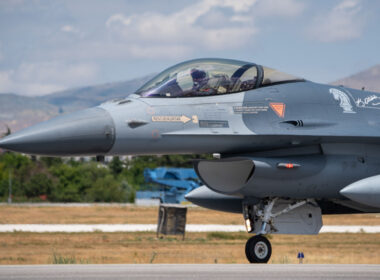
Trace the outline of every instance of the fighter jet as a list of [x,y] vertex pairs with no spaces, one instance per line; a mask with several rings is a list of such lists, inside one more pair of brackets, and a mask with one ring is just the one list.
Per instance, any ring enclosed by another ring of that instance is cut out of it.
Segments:
[[316,83],[250,62],[222,59],[198,59],[181,63],[165,70],[149,81],[134,93],[123,99],[109,101],[97,107],[58,117],[10,135],[0,140],[1,148],[28,154],[52,156],[179,154],[214,154],[214,160],[199,160],[194,163],[194,168],[204,185],[187,195],[187,199],[200,206],[221,211],[242,213],[247,232],[256,234],[247,241],[245,253],[250,263],[267,263],[273,250],[265,234],[318,234],[322,225],[322,214],[380,213],[380,93],[370,92]]

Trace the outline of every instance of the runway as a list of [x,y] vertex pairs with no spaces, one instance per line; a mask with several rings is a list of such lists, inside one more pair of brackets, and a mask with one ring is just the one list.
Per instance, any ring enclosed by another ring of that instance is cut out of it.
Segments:
[[32,280],[49,279],[60,279],[64,280],[73,279],[105,279],[109,280],[122,279],[155,279],[159,280],[170,279],[195,279],[199,280],[220,279],[232,279],[236,280],[245,279],[258,279],[265,280],[280,279],[284,280],[289,279],[300,279],[326,280],[324,279],[378,280],[380,273],[380,265],[278,265],[226,264],[228,265],[220,264],[211,265],[205,264],[170,264],[136,265],[131,264],[129,265],[53,265],[7,266],[0,266],[0,279],[28,279]]
[[[0,232],[15,232],[15,231],[44,233],[49,232],[65,232],[69,233],[84,232],[143,232],[145,231],[154,232],[158,229],[156,224],[0,224]],[[238,232],[245,231],[245,227],[242,225],[227,225],[205,224],[188,224],[186,227],[186,232]],[[372,226],[357,225],[353,226],[323,226],[320,233],[380,233],[380,226]]]

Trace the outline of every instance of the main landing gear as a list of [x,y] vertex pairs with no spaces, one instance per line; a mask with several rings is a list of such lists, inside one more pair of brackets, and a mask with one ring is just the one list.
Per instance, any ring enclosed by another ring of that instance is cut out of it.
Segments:
[[272,249],[269,240],[264,235],[268,233],[280,232],[274,225],[274,218],[287,213],[311,201],[308,199],[294,202],[288,205],[277,213],[272,212],[274,205],[279,198],[270,198],[262,201],[258,204],[251,203],[248,201],[244,202],[243,207],[243,213],[247,232],[258,234],[248,239],[245,248],[246,257],[250,263],[267,263],[271,257]]

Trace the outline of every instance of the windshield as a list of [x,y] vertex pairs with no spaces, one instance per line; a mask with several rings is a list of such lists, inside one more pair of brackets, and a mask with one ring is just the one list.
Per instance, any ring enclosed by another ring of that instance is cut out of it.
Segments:
[[181,63],[165,70],[143,85],[136,93],[144,97],[180,97],[203,96],[233,93],[250,90],[259,87],[263,82],[263,76],[266,83],[262,85],[281,82],[281,79],[294,80],[298,78],[277,71],[269,68],[264,68],[253,63],[235,60],[219,59],[199,59]]

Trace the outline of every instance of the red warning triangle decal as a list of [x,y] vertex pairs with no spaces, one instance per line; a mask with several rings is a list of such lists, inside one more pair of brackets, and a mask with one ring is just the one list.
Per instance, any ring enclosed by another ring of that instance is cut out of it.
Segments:
[[272,109],[280,118],[284,118],[285,113],[285,109],[286,105],[283,103],[269,103],[269,104]]

